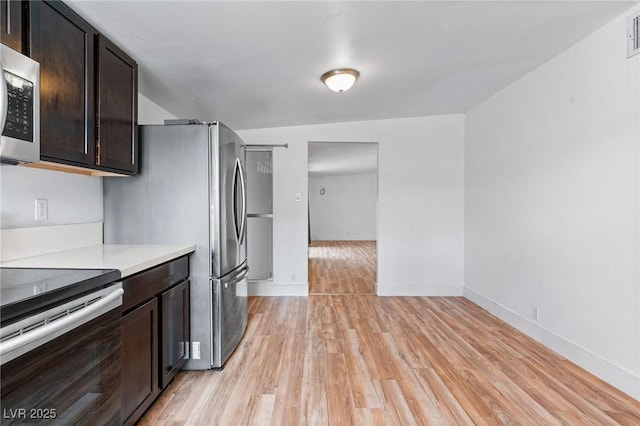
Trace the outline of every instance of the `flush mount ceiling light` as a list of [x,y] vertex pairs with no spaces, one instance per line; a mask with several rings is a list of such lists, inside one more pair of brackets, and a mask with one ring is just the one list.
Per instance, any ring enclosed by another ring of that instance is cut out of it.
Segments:
[[335,92],[341,93],[351,88],[360,74],[357,70],[351,69],[335,69],[324,73],[321,77],[321,81],[331,90]]

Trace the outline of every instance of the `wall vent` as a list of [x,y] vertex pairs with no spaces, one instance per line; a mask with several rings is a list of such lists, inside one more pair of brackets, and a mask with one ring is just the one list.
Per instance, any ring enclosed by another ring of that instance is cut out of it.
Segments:
[[628,22],[628,58],[640,53],[640,13],[636,13],[636,14],[629,17]]

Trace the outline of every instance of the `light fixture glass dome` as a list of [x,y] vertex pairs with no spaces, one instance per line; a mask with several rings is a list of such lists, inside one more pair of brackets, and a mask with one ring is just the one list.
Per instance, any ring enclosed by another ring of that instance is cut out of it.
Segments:
[[321,77],[321,81],[331,90],[335,92],[341,93],[351,88],[359,76],[359,72],[353,69],[335,69],[324,73]]

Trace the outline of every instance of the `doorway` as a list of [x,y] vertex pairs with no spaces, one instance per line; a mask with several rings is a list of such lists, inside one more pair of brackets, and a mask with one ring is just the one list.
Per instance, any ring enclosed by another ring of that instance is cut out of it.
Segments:
[[308,157],[308,191],[309,195],[308,216],[308,270],[309,294],[376,294],[377,274],[378,194],[378,144],[363,142],[309,142]]

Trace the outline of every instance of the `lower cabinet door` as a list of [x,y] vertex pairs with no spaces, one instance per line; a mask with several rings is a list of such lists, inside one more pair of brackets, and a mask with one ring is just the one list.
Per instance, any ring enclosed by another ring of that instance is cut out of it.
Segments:
[[121,417],[126,425],[134,423],[151,404],[160,393],[158,381],[158,299],[155,298],[122,317],[122,408]]
[[161,294],[160,300],[161,306],[162,323],[161,328],[161,355],[160,386],[163,390],[183,366],[189,357],[190,339],[190,282],[186,280]]

